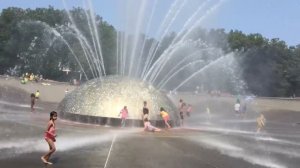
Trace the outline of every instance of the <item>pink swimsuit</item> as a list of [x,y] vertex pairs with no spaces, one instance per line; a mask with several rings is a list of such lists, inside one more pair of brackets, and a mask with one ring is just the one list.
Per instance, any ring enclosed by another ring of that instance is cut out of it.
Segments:
[[122,109],[120,113],[121,113],[121,117],[122,119],[126,119],[128,116],[128,111],[126,109]]
[[54,143],[56,141],[55,137],[56,133],[54,124],[53,124],[49,127],[48,131],[45,132],[45,137],[43,138],[48,139],[49,139],[53,141]]

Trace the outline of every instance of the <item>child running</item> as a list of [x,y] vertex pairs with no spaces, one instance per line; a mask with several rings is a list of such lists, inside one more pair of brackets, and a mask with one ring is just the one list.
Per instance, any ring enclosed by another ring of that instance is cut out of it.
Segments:
[[149,122],[148,118],[145,118],[144,121],[144,131],[148,131],[155,132],[161,131],[162,130],[151,125],[150,120]]
[[51,156],[56,150],[56,148],[54,142],[56,141],[55,137],[58,135],[56,135],[55,126],[55,121],[57,118],[57,112],[53,111],[51,112],[50,113],[50,119],[48,123],[44,138],[47,142],[49,146],[49,150],[46,154],[41,157],[41,160],[46,164],[52,165],[51,164],[53,163],[49,162],[49,159]]
[[164,121],[166,126],[169,128],[171,128],[171,127],[168,122],[169,120],[169,114],[165,111],[163,107],[161,107],[160,110],[160,114]]

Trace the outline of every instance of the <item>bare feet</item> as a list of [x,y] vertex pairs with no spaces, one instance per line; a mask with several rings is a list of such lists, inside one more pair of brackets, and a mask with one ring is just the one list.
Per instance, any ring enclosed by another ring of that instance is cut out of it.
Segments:
[[54,163],[50,162],[47,162],[47,164],[52,165]]
[[48,164],[47,160],[42,156],[41,159],[43,162],[43,163]]
[[51,165],[54,163],[48,161],[43,157],[41,157],[41,159],[43,162],[43,163]]

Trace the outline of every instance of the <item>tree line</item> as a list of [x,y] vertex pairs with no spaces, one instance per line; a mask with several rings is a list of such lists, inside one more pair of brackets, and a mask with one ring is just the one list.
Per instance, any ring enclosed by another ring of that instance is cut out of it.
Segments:
[[[0,15],[0,74],[20,75],[27,72],[43,75],[44,78],[62,81],[70,80],[70,78],[77,77],[81,72],[81,68],[85,69],[86,76],[90,79],[95,76],[95,71],[91,70],[89,63],[83,56],[85,51],[81,47],[80,41],[74,36],[75,30],[69,28],[70,22],[67,11],[55,9],[50,6],[47,8],[25,9],[12,7],[3,9]],[[246,34],[241,31],[233,30],[227,32],[223,29],[212,29],[208,30],[199,27],[192,32],[191,39],[200,39],[208,44],[221,49],[226,53],[234,52],[236,60],[241,68],[239,72],[247,85],[246,90],[250,93],[260,96],[300,96],[300,45],[294,46],[289,46],[283,41],[277,38],[273,39],[268,39],[259,34]],[[117,35],[119,32],[111,25],[97,15],[96,20],[103,57],[106,66],[105,70],[107,75],[116,74],[118,67],[116,67],[117,43]],[[90,42],[94,39],[89,32],[87,19],[85,17],[86,11],[80,8],[74,8],[68,12],[75,22],[77,27]],[[171,41],[176,37],[176,33],[172,32],[167,37],[163,39],[161,43],[154,59],[158,59],[159,55],[170,45]],[[155,39],[149,38],[145,44],[145,53],[150,50],[151,45]],[[60,33],[68,42],[68,47],[64,41],[54,35]],[[66,67],[72,70],[72,74],[66,77],[64,70]],[[74,59],[74,54],[80,56]],[[71,53],[69,47],[73,49],[73,53]],[[78,60],[82,64],[78,65]]]

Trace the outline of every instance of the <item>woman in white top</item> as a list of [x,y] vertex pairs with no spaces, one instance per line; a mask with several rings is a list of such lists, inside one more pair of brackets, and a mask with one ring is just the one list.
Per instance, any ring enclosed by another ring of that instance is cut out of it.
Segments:
[[239,113],[240,111],[240,103],[237,102],[234,106],[235,112],[238,116]]

